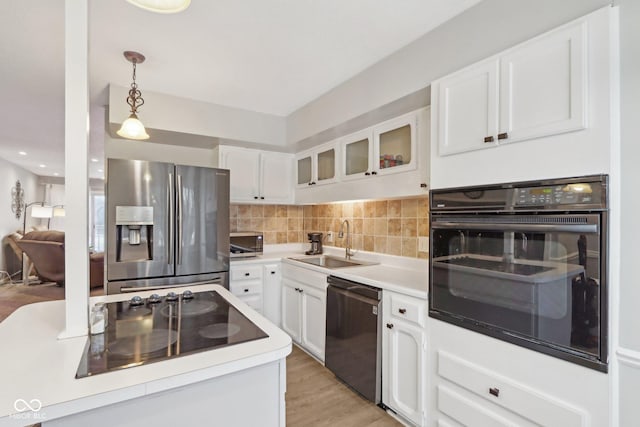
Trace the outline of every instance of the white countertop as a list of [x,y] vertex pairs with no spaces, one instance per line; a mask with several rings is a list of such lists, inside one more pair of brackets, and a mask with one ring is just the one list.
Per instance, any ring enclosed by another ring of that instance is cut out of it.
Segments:
[[[342,268],[328,268],[305,263],[289,259],[293,257],[298,258],[305,257],[304,252],[308,245],[300,244],[296,245],[274,245],[269,248],[265,248],[265,253],[261,256],[253,258],[236,259],[232,260],[232,264],[245,264],[258,263],[263,264],[268,262],[281,260],[289,264],[354,281],[383,289],[401,293],[423,299],[427,299],[429,279],[428,266],[428,260],[388,255],[362,251],[358,251],[351,259],[379,263],[374,265],[367,265]],[[335,247],[324,247],[324,254],[339,257],[344,257],[344,249]]]
[[[27,305],[20,308],[0,323],[0,341],[4,343],[0,356],[0,376],[2,383],[0,390],[0,426],[21,426],[55,418],[198,382],[285,358],[291,351],[291,338],[282,331],[219,285],[202,285],[189,288],[194,291],[216,290],[250,320],[268,334],[267,338],[201,352],[168,360],[77,379],[75,375],[84,351],[87,337],[81,337],[59,340],[58,335],[63,331],[65,318],[64,301],[52,301]],[[41,409],[35,413],[18,413],[14,406],[18,398],[37,406],[42,405]],[[130,298],[131,295],[118,294],[91,298],[91,305],[99,301],[111,302]],[[150,295],[153,291],[136,293],[143,297]]]

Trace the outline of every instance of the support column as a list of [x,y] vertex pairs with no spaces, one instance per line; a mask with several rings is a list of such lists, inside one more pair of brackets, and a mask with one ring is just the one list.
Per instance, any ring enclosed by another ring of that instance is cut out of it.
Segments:
[[88,330],[89,264],[88,213],[88,163],[89,117],[88,60],[88,0],[65,0],[65,213],[66,217],[65,238],[65,287],[66,309],[66,327],[59,337],[60,339],[86,335]]

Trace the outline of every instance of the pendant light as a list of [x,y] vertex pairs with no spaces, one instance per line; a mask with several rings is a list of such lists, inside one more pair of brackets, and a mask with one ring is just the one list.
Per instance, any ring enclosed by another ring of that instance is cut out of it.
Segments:
[[149,137],[144,126],[137,116],[137,109],[145,103],[138,88],[136,81],[136,65],[145,61],[145,56],[137,52],[129,51],[125,51],[124,55],[127,60],[133,64],[133,78],[126,102],[131,108],[131,114],[122,124],[120,129],[116,132],[120,137],[137,140],[147,140]]
[[186,9],[190,4],[190,0],[126,0],[130,3],[136,6],[146,10],[158,13],[165,13],[167,14],[180,12]]

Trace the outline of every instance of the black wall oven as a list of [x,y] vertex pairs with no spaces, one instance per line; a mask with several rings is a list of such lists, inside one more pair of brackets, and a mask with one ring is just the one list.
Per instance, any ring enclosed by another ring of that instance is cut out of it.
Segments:
[[431,227],[429,312],[432,317],[547,354],[602,371],[607,371],[607,175],[440,190],[431,190]]

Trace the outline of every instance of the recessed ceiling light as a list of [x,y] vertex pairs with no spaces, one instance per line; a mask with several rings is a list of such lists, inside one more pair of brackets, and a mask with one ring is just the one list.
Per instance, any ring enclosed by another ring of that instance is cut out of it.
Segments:
[[96,158],[91,158],[91,162],[97,163],[98,161],[98,159]]
[[103,172],[103,169],[98,169],[98,172],[101,173]]
[[52,175],[56,176],[59,176],[59,173],[56,172]]
[[18,154],[24,156],[28,155],[27,154],[27,152],[23,151],[19,151]]
[[46,165],[44,164],[40,164],[39,167],[42,168],[46,168]]

